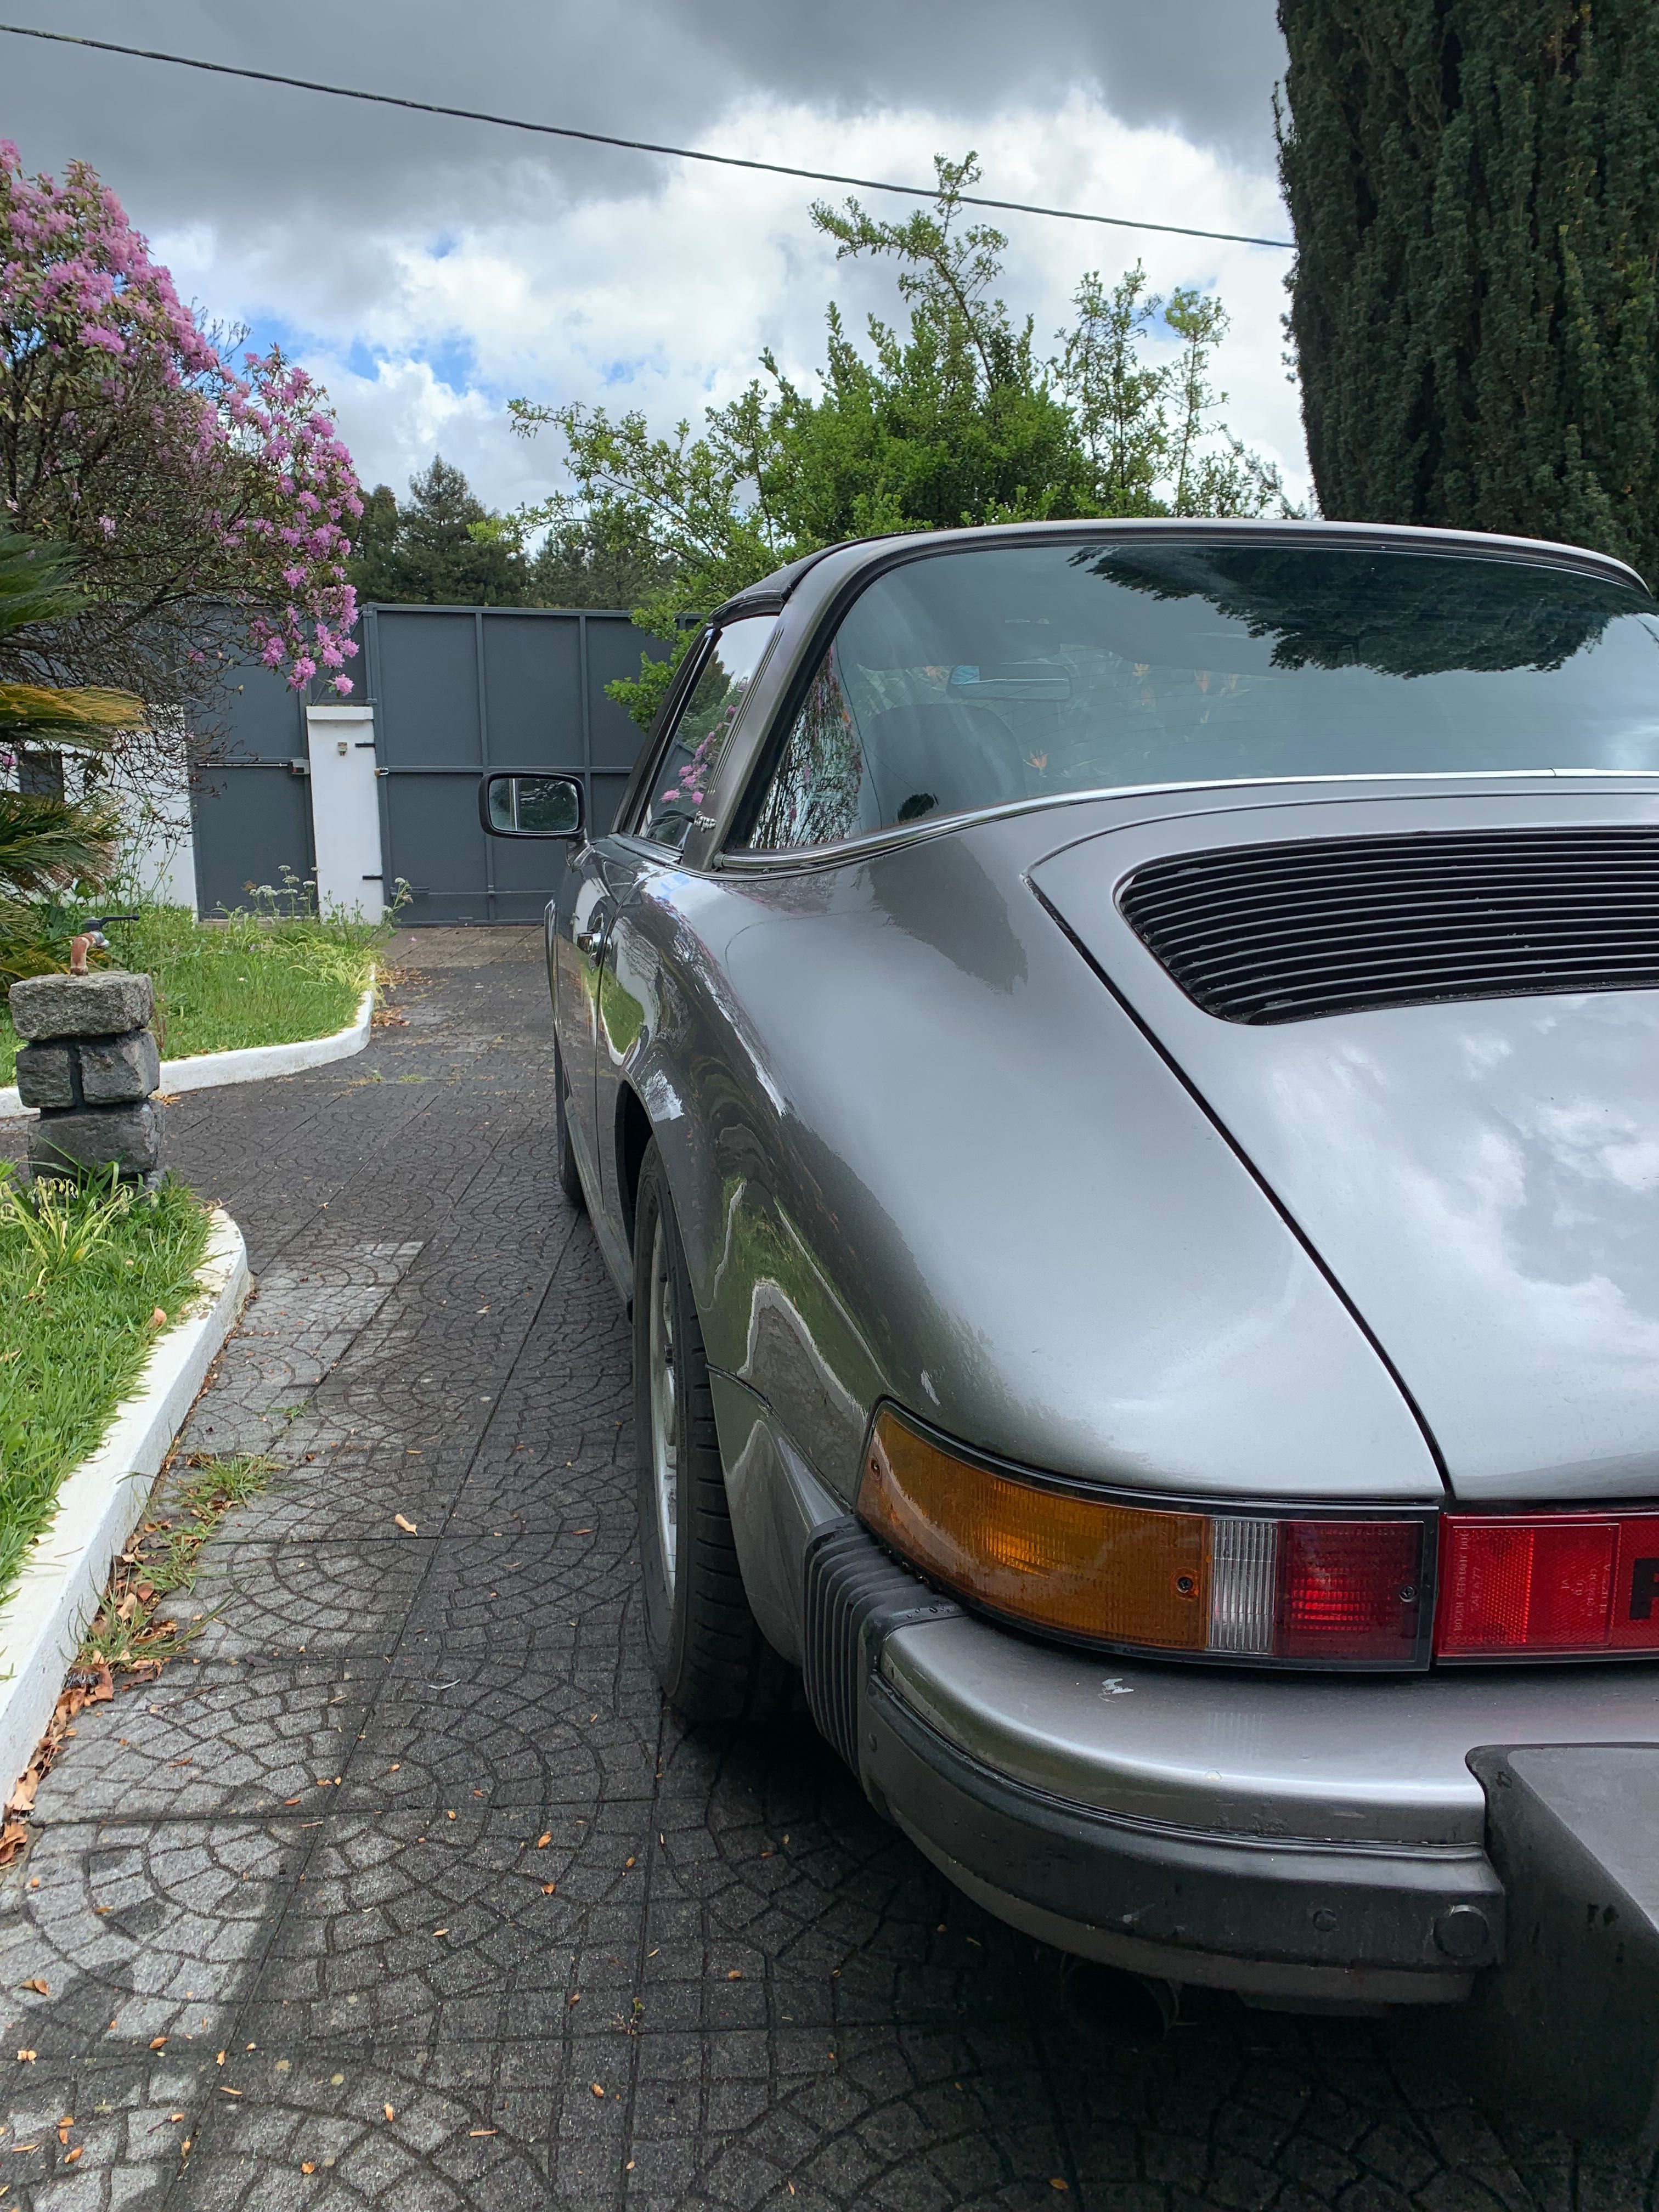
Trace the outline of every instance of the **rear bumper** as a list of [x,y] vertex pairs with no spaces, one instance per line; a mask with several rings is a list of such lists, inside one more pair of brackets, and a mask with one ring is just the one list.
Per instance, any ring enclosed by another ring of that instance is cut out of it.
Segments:
[[813,1711],[875,1801],[957,1885],[1003,1919],[1065,1949],[1145,1972],[1280,1998],[1383,2003],[1457,2002],[1504,1954],[1504,1893],[1486,1847],[1486,1798],[1467,1753],[1491,1742],[1635,1739],[1653,1734],[1654,1680],[1647,1668],[1343,1680],[1150,1666],[1051,1650],[969,1618],[898,1567],[850,1520],[820,1529],[807,1546],[803,1661]]
[[956,1884],[1000,1917],[1060,1948],[1148,1974],[1268,1995],[1387,2003],[1459,2001],[1470,1992],[1472,1971],[1499,1956],[1504,1900],[1494,1871],[1480,1850],[1376,1850],[1213,1835],[1119,1819],[1025,1789],[970,1759],[909,1711],[889,1686],[876,1677],[865,1685],[860,1772],[869,1794]]

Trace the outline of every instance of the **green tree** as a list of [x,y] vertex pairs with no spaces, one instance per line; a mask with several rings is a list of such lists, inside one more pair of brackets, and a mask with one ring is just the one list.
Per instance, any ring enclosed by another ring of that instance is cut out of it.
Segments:
[[[701,435],[683,421],[672,436],[653,435],[642,413],[511,403],[516,428],[530,436],[549,424],[562,432],[574,489],[512,519],[519,533],[580,518],[664,557],[664,579],[635,603],[635,618],[658,635],[682,638],[686,615],[708,608],[789,559],[845,538],[1033,519],[1124,514],[1259,513],[1284,503],[1277,475],[1224,430],[1209,366],[1226,320],[1218,301],[1179,289],[1166,301],[1149,293],[1138,266],[1108,292],[1097,272],[1082,278],[1057,356],[1039,357],[1031,317],[1017,323],[998,290],[1007,240],[988,225],[963,223],[962,195],[980,176],[973,155],[958,162],[936,156],[937,199],[900,223],[878,220],[854,201],[811,208],[814,227],[837,241],[837,258],[874,254],[895,260],[905,328],[872,317],[860,347],[833,303],[827,309],[827,359],[815,394],[790,381],[770,355],[739,399],[708,411]],[[640,679],[610,688],[647,726],[675,664],[644,660]],[[1175,361],[1149,360],[1145,349],[1161,323],[1182,342]]]
[[426,471],[410,479],[410,499],[401,507],[387,486],[378,486],[367,501],[350,571],[359,598],[368,601],[461,605],[515,605],[526,604],[530,590],[527,565],[515,543],[490,526],[496,519],[474,495],[464,473],[436,454]]
[[646,519],[615,504],[605,508],[575,507],[553,520],[545,537],[528,565],[527,593],[531,604],[556,607],[620,609],[631,607],[669,587],[673,580],[673,556],[657,544]]
[[1289,56],[1279,161],[1297,238],[1289,323],[1299,368],[1310,453],[1322,508],[1333,516],[1449,525],[1573,540],[1625,556],[1652,577],[1659,565],[1659,359],[1656,357],[1656,251],[1659,239],[1659,11],[1652,0],[1279,0]]

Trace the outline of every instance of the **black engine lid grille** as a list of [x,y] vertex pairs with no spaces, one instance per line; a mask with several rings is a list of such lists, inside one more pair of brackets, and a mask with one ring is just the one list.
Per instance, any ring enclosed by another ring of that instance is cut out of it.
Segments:
[[1118,902],[1131,927],[1189,996],[1213,1016],[1249,1024],[1285,1022],[1357,1009],[1457,1000],[1659,988],[1659,828],[1558,829],[1428,833],[1268,843],[1173,856],[1142,866],[1124,884]]

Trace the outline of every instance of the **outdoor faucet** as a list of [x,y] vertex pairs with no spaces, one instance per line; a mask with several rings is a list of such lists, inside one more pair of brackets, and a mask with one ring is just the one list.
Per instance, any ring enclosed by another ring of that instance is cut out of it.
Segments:
[[70,942],[70,971],[72,975],[83,975],[88,974],[88,957],[89,951],[104,951],[109,949],[104,929],[111,923],[137,921],[136,913],[90,918],[85,931],[78,934]]

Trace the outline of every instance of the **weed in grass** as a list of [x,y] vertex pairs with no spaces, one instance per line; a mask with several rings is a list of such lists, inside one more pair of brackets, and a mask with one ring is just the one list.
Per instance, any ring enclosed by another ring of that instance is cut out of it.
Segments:
[[80,1660],[82,1668],[155,1671],[188,1641],[189,1629],[155,1616],[163,1599],[193,1589],[200,1551],[227,1513],[264,1491],[280,1463],[267,1456],[251,1454],[217,1458],[195,1456],[165,1477],[152,1502],[152,1510],[126,1552],[120,1555],[99,1611],[85,1632]]
[[16,1185],[11,1163],[0,1163],[0,1205],[8,1228],[20,1231],[40,1264],[33,1295],[37,1295],[49,1277],[83,1264],[92,1251],[109,1238],[116,1225],[130,1213],[136,1194],[132,1186],[122,1182],[117,1164],[78,1186],[66,1178],[51,1177],[37,1182],[27,1194]]

